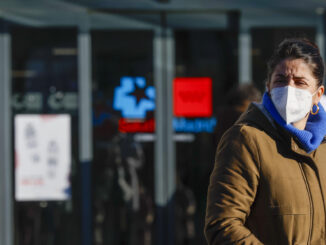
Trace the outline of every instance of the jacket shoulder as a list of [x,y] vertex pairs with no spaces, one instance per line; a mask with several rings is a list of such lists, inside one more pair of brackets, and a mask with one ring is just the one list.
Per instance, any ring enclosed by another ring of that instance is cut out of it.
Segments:
[[241,121],[232,126],[229,130],[226,131],[221,140],[220,143],[230,142],[235,141],[250,145],[259,143],[259,141],[269,138],[271,138],[271,135],[276,134],[275,129],[267,128],[253,122],[254,120],[252,121]]

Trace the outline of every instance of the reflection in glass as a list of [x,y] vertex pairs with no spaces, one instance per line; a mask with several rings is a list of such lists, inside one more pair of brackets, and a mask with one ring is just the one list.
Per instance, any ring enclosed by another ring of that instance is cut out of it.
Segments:
[[93,55],[93,119],[94,143],[93,182],[94,244],[99,245],[111,244],[113,245],[130,244],[148,245],[153,244],[154,207],[153,194],[153,140],[146,142],[140,140],[142,135],[153,135],[154,129],[155,89],[153,85],[152,68],[153,53],[152,48],[153,33],[148,31],[92,31]]
[[[14,208],[14,229],[15,245],[51,245],[55,244],[68,245],[74,245],[81,244],[80,223],[80,191],[77,147],[78,143],[77,96],[77,58],[76,53],[77,47],[77,29],[48,29],[11,26],[10,32],[12,36],[12,102],[13,118],[18,114],[54,114],[63,113],[70,114],[72,127],[72,165],[69,180],[72,186],[71,197],[68,201],[16,201]],[[51,151],[49,177],[53,174],[53,169],[57,163],[54,151],[60,147],[52,144],[47,150]],[[27,141],[30,147],[36,147],[33,128],[29,126],[26,130]],[[33,154],[33,160],[37,166],[39,159],[38,154]]]

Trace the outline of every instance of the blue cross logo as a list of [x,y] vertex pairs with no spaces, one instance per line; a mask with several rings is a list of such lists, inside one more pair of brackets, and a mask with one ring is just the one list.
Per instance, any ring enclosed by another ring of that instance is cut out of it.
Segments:
[[120,110],[123,118],[134,119],[142,119],[146,118],[147,111],[153,111],[155,108],[155,88],[152,86],[146,86],[146,79],[143,77],[122,77],[120,81],[120,87],[115,88],[113,102],[113,108],[116,110]]

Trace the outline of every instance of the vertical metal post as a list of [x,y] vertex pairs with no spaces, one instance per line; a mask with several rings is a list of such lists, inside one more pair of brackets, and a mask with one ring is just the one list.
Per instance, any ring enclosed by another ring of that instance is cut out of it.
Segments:
[[239,34],[239,56],[238,58],[239,62],[238,67],[239,65],[239,83],[242,84],[247,83],[251,83],[252,81],[252,59],[251,52],[252,44],[251,35],[248,28],[241,28],[241,30]]
[[154,244],[161,245],[166,244],[165,239],[166,239],[165,232],[166,223],[165,220],[165,208],[167,201],[166,189],[165,187],[167,178],[166,175],[166,169],[165,132],[165,116],[164,93],[164,57],[164,47],[163,32],[162,28],[157,28],[154,32],[154,41],[153,45],[154,53],[153,51],[154,59],[154,83],[156,90],[156,99],[155,122],[155,136],[156,134],[154,163],[155,199],[156,210],[155,215],[156,225],[155,240]]
[[0,232],[0,244],[7,245],[13,245],[13,205],[12,170],[12,157],[11,159],[12,150],[11,131],[12,133],[11,122],[11,108],[10,104],[11,92],[11,39],[7,29],[6,24],[3,20],[0,20],[0,72],[0,96],[1,100],[0,107],[0,161]]
[[174,134],[173,121],[173,80],[175,76],[175,45],[173,33],[172,29],[166,29],[166,51],[166,91],[166,123],[166,146],[167,168],[167,178],[166,182],[167,186],[168,216],[168,222],[167,220],[168,228],[167,227],[168,235],[168,245],[174,244],[175,237],[175,233],[174,224],[175,223],[174,196],[176,189],[176,168],[175,143],[173,138]]
[[156,109],[155,113],[156,129],[155,156],[155,191],[156,217],[156,239],[155,244],[160,245],[173,244],[174,236],[173,230],[174,220],[174,195],[176,188],[176,180],[175,147],[173,139],[174,132],[172,123],[173,117],[173,106],[172,87],[174,75],[174,43],[173,32],[165,27],[166,18],[165,13],[162,13],[162,26],[155,30],[154,43],[154,75],[156,91]]
[[164,159],[166,155],[164,151],[164,97],[163,60],[163,45],[162,30],[161,28],[157,28],[154,33],[154,45],[153,43],[154,51],[154,80],[156,91],[156,99],[155,122],[156,120],[155,129],[156,138],[155,145],[155,161],[154,165],[155,197],[155,202],[157,206],[163,206],[167,203],[165,189],[164,187],[166,178],[165,175],[165,163]]
[[92,231],[91,200],[91,173],[92,149],[92,110],[91,87],[91,37],[89,31],[80,31],[78,35],[78,69],[79,91],[79,158],[81,166],[82,190],[82,245],[88,245],[92,244]]

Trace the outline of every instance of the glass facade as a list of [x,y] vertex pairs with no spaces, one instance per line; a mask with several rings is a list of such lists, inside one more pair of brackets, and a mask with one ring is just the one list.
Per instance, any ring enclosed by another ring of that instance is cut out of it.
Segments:
[[[238,112],[233,115],[227,102],[231,92],[239,85],[240,57],[239,37],[241,33],[239,12],[161,12],[103,11],[100,25],[96,27],[95,21],[83,28],[48,25],[31,27],[9,23],[7,33],[11,38],[11,96],[12,126],[17,115],[66,115],[70,116],[71,140],[68,200],[50,200],[35,197],[35,200],[17,200],[15,191],[17,187],[15,167],[11,173],[13,178],[14,245],[52,245],[56,244],[83,245],[159,245],[158,240],[167,237],[166,244],[185,245],[206,244],[203,232],[207,190],[210,173],[214,165],[214,159],[217,143],[226,128],[226,124],[239,116]],[[291,31],[315,40],[316,31],[315,27],[273,28],[258,27],[249,29],[251,41],[248,52],[251,61],[252,83],[263,93],[267,59],[275,45]],[[83,69],[79,41],[81,33],[89,37],[91,75],[89,79],[91,99],[91,135],[89,139],[93,154],[86,176],[90,176],[91,182],[84,181],[85,174],[80,157],[80,142],[83,132],[79,131],[81,118],[79,108],[83,99],[80,95],[79,70]],[[16,127],[12,127],[12,165],[17,167],[17,153],[15,147]],[[172,117],[172,132],[164,125],[158,129],[158,118],[164,119]],[[172,152],[157,152],[157,144],[170,145],[173,149],[171,158],[165,157]],[[85,188],[90,191],[90,210],[85,209]],[[111,15],[122,22],[106,23],[105,14]],[[173,158],[172,164],[167,162],[158,163],[159,155],[164,160]],[[162,206],[159,198],[163,196],[168,198]],[[161,178],[164,187],[159,186],[157,178]],[[170,186],[173,190],[172,197],[168,194]],[[86,235],[83,227],[90,227]],[[157,102],[163,97],[163,106]],[[34,130],[29,130],[29,135],[33,135]],[[91,241],[83,239],[89,236]]]

